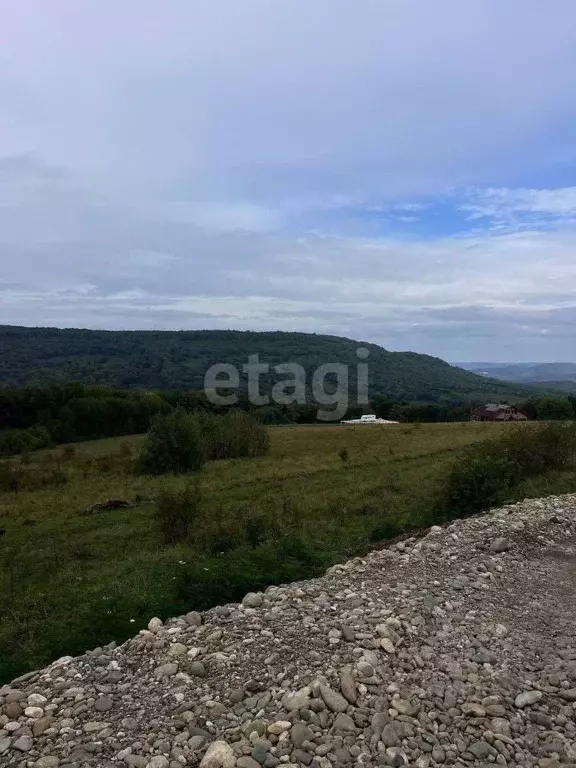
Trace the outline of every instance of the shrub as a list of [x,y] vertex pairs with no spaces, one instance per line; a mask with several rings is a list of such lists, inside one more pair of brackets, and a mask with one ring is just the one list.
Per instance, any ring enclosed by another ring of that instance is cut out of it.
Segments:
[[551,422],[532,427],[528,429],[524,428],[516,429],[500,442],[499,447],[505,454],[518,463],[523,477],[531,477],[552,470],[561,470],[573,466],[576,462],[576,424],[562,422]]
[[154,514],[156,523],[165,544],[170,544],[190,540],[193,532],[193,527],[199,516],[201,505],[201,495],[198,483],[189,483],[183,487],[177,488],[165,487],[156,499]]
[[70,461],[75,458],[76,453],[76,449],[74,445],[65,445],[62,451],[62,460],[66,461]]
[[455,464],[448,476],[445,487],[437,504],[437,518],[448,519],[472,514],[506,502],[519,482],[520,474],[518,465],[508,457],[487,453],[483,455],[470,455]]
[[140,470],[145,473],[152,474],[182,473],[199,470],[203,466],[205,452],[198,418],[180,409],[176,409],[170,413],[158,415],[154,420],[144,442],[139,462]]
[[566,469],[576,465],[576,425],[572,423],[549,423],[536,426],[523,426],[497,440],[489,441],[469,449],[461,460],[454,465],[448,475],[435,506],[435,516],[446,519],[475,513],[517,498],[521,483],[525,480],[544,474],[549,471]]
[[209,460],[214,460],[231,458],[254,457],[264,454],[269,448],[269,433],[265,426],[252,416],[243,412],[234,412],[218,416],[207,414],[203,414],[196,417],[198,422],[203,441],[204,459]]
[[51,441],[50,435],[47,429],[42,426],[35,426],[28,429],[6,429],[0,430],[0,455],[8,456],[30,451],[34,451],[50,445]]
[[0,465],[0,491],[8,491],[12,492],[36,490],[42,488],[55,487],[67,483],[69,478],[67,474],[61,469],[57,467],[49,468],[30,468],[26,465],[19,464],[8,462],[2,462]]

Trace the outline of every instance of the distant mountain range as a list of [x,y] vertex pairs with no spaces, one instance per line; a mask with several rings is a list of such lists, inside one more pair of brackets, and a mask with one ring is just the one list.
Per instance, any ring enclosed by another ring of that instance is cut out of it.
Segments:
[[471,372],[487,377],[500,379],[511,383],[532,385],[567,392],[576,392],[576,363],[509,363],[468,362],[456,364]]
[[[240,386],[245,389],[246,381],[241,369],[250,355],[258,353],[261,361],[274,366],[279,363],[296,362],[304,367],[309,385],[313,370],[324,363],[342,363],[350,367],[350,387],[354,392],[355,370],[360,361],[356,353],[360,346],[369,349],[369,393],[371,398],[382,397],[399,400],[482,402],[505,399],[511,401],[534,394],[534,390],[521,384],[509,384],[453,366],[437,358],[409,352],[390,352],[379,346],[334,336],[301,333],[224,331],[103,331],[95,330],[0,326],[0,387],[18,387],[74,380],[86,384],[105,384],[119,387],[150,389],[182,389],[203,387],[205,371],[215,363],[231,363],[240,370]],[[276,376],[272,373],[269,378],[262,377],[263,386],[270,385]],[[285,375],[276,377],[285,380]]]

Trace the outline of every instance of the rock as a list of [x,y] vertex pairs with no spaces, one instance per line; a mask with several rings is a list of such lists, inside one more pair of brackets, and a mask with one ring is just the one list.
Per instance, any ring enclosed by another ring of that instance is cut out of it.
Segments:
[[110,710],[113,706],[113,700],[108,696],[100,696],[96,701],[94,705],[95,710],[99,712],[105,712]]
[[572,702],[576,702],[576,687],[571,689],[560,690],[558,695],[562,698],[568,701]]
[[44,695],[36,693],[32,693],[27,698],[27,702],[28,706],[35,707],[44,707],[48,700]]
[[502,537],[500,537],[493,540],[490,545],[490,550],[495,553],[502,553],[509,550],[513,546],[509,539]]
[[147,768],[169,768],[169,760],[164,756],[154,756],[150,761],[147,766]]
[[472,702],[467,702],[462,705],[461,709],[464,714],[474,717],[486,717],[486,710],[480,705],[476,703]]
[[392,705],[394,709],[401,714],[406,715],[411,717],[415,717],[418,713],[420,709],[420,704],[414,704],[407,700],[401,698],[393,699]]
[[178,663],[173,662],[161,665],[155,669],[155,677],[160,680],[171,677],[177,673],[178,669]]
[[350,672],[344,672],[341,676],[340,685],[342,694],[346,700],[352,704],[355,704],[357,700],[357,691],[356,684],[352,675]]
[[357,729],[353,719],[348,715],[343,713],[339,713],[336,717],[334,721],[333,728],[336,730],[345,731],[355,733]]
[[235,768],[236,760],[233,750],[226,742],[218,740],[211,744],[205,754],[200,763],[200,768]]
[[306,687],[296,692],[288,692],[282,699],[282,706],[289,711],[295,711],[309,707],[310,701],[310,687]]
[[263,765],[266,760],[268,753],[271,748],[271,744],[267,740],[261,739],[255,743],[252,752],[252,757],[258,764]]
[[386,747],[395,747],[403,737],[403,729],[402,724],[397,721],[394,721],[384,726],[381,736],[382,741]]
[[543,695],[542,691],[533,690],[529,690],[521,693],[516,696],[514,704],[518,708],[525,708],[526,706],[530,706],[536,703],[542,699]]
[[41,707],[29,706],[24,710],[24,715],[29,718],[34,719],[39,719],[44,717],[44,711]]
[[199,661],[193,661],[186,666],[188,673],[193,676],[202,678],[206,676],[207,672],[205,667],[203,663]]
[[148,759],[140,755],[128,754],[123,761],[134,768],[147,768],[149,762]]
[[288,721],[276,721],[276,722],[269,724],[267,728],[268,733],[275,735],[279,735],[284,732],[288,731],[293,725]]
[[336,713],[341,712],[345,712],[348,706],[346,699],[342,695],[325,685],[320,685],[319,690],[320,690],[320,694],[327,707],[332,711]]
[[192,611],[187,613],[184,618],[188,625],[195,627],[201,626],[202,622],[202,614],[196,611]]
[[60,759],[55,756],[43,756],[38,759],[34,764],[34,768],[57,768],[60,764]]
[[51,727],[51,719],[47,717],[43,717],[34,721],[32,725],[32,730],[34,737],[39,736],[43,734],[47,730]]
[[295,747],[301,748],[304,742],[312,739],[314,735],[312,731],[305,725],[301,723],[296,723],[292,728],[290,732],[290,738]]
[[391,640],[387,637],[383,637],[380,641],[381,646],[384,651],[389,654],[395,654],[395,648]]
[[243,756],[237,759],[236,764],[237,768],[260,768],[260,764],[251,757],[247,756]]
[[23,735],[16,739],[12,746],[16,750],[23,752],[27,752],[31,750],[33,746],[33,740],[31,736]]
[[175,643],[168,649],[168,654],[173,657],[177,657],[182,656],[186,654],[188,649],[184,644],[180,643]]
[[256,608],[262,605],[264,600],[264,596],[260,593],[249,593],[242,599],[242,606],[249,608]]
[[10,720],[17,720],[23,713],[23,709],[19,702],[15,701],[11,701],[6,704],[4,708],[4,712]]
[[153,633],[157,633],[163,626],[163,622],[159,618],[155,617],[149,620],[148,626],[148,630]]
[[492,747],[485,741],[481,740],[472,743],[468,748],[468,751],[472,753],[477,759],[481,760],[487,757],[492,754]]

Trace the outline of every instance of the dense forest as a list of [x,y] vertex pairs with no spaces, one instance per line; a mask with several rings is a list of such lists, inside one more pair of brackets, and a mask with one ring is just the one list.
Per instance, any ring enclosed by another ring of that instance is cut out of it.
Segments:
[[[218,406],[210,401],[203,390],[142,391],[69,383],[26,388],[0,389],[0,457],[23,453],[58,444],[105,437],[142,433],[148,430],[154,416],[177,408],[190,412],[223,413],[233,409],[248,412],[264,423],[284,425],[317,422],[318,403],[254,406],[245,395],[241,395],[233,406]],[[366,412],[374,412],[378,417],[406,422],[444,422],[468,420],[471,407],[482,403],[425,403],[402,401],[380,397],[372,400],[368,406],[351,405],[345,414],[346,418],[356,418]],[[570,420],[576,418],[576,396],[557,396],[533,397],[519,404],[531,419],[555,419]]]
[[[219,362],[237,366],[241,371],[249,356],[257,353],[261,361],[271,366],[291,362],[301,364],[306,371],[308,388],[312,371],[322,364],[338,362],[350,367],[350,391],[354,393],[355,379],[353,371],[359,362],[356,352],[360,345],[369,350],[369,393],[372,398],[384,397],[398,401],[434,402],[447,404],[529,397],[533,390],[526,386],[509,384],[465,371],[434,357],[413,353],[390,352],[374,344],[367,344],[340,337],[302,333],[219,331],[108,331],[0,326],[0,387],[24,387],[66,383],[73,381],[89,386],[105,385],[123,389],[164,390],[201,389],[204,385],[204,376],[209,367]],[[273,373],[261,377],[262,389],[269,389],[279,377]],[[240,388],[246,388],[246,378],[240,375]]]

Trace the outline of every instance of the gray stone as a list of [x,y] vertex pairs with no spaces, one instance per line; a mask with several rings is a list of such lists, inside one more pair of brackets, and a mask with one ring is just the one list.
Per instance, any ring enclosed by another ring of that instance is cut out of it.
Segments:
[[533,690],[522,692],[516,696],[514,704],[518,708],[525,708],[526,706],[530,706],[536,703],[542,699],[543,695],[542,691]]
[[200,768],[235,768],[236,760],[233,750],[226,742],[219,740],[211,744],[205,754],[200,763]]
[[169,760],[164,756],[154,756],[148,764],[147,768],[169,768]]
[[245,607],[252,608],[256,608],[262,605],[264,600],[264,596],[260,593],[249,593],[243,598],[242,603]]
[[193,676],[202,678],[206,676],[207,672],[205,667],[203,663],[199,661],[193,661],[188,664],[186,668],[188,673]]
[[495,553],[501,553],[507,551],[511,548],[512,544],[509,539],[503,537],[499,537],[492,541],[490,545],[490,550]]
[[94,706],[95,710],[100,712],[104,712],[112,709],[113,705],[113,701],[111,697],[107,696],[102,696],[96,700]]
[[263,765],[266,759],[267,755],[271,748],[271,744],[268,740],[262,739],[255,743],[252,751],[252,755],[253,759],[261,765]]
[[260,764],[251,757],[249,756],[243,756],[237,759],[236,764],[237,768],[260,768]]
[[156,678],[161,680],[172,676],[176,674],[178,670],[178,663],[174,662],[170,662],[162,665],[156,668],[155,673]]
[[31,736],[23,735],[16,739],[12,746],[16,750],[23,752],[27,752],[31,750],[33,746],[33,740]]
[[481,741],[474,742],[468,747],[468,751],[472,753],[477,759],[482,759],[486,758],[491,754],[493,750],[491,746],[486,741],[480,740]]
[[301,748],[303,743],[312,739],[313,737],[313,732],[305,725],[301,723],[296,723],[290,731],[290,738],[295,747]]
[[345,699],[352,704],[355,704],[357,700],[357,691],[356,684],[352,675],[350,672],[344,672],[341,676],[340,684],[342,693]]
[[320,690],[320,694],[327,707],[332,711],[336,713],[341,712],[345,712],[348,706],[348,703],[342,695],[325,685],[320,685],[319,690]]
[[393,721],[382,728],[381,739],[386,747],[395,747],[403,737],[403,731],[402,724],[397,721]]
[[305,751],[300,749],[296,749],[291,753],[292,760],[307,766],[311,764],[313,757],[312,755]]
[[34,768],[57,768],[60,764],[60,759],[55,756],[43,756],[34,762]]
[[6,704],[4,708],[4,712],[10,720],[16,720],[23,715],[23,709],[18,701],[11,701]]
[[335,719],[333,726],[335,730],[347,731],[350,732],[355,733],[357,729],[353,719],[347,714],[343,713],[338,713]]

